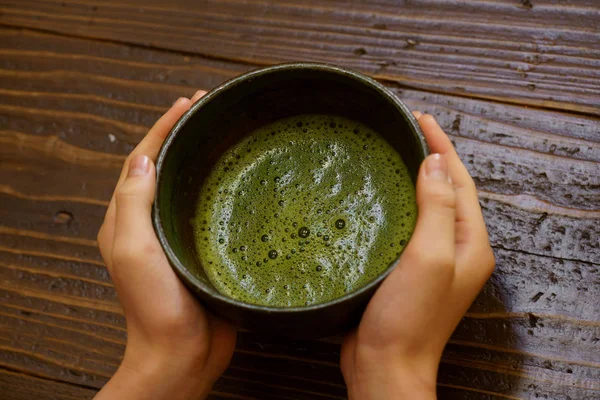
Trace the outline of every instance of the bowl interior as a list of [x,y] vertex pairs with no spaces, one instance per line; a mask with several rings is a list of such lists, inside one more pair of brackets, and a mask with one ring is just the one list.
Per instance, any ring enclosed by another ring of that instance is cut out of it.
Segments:
[[192,225],[198,193],[205,178],[221,155],[244,136],[259,127],[285,117],[309,113],[335,114],[364,123],[382,135],[401,155],[415,183],[419,165],[425,156],[426,148],[416,122],[408,110],[385,89],[370,79],[361,75],[331,67],[306,66],[284,66],[253,73],[233,80],[209,94],[193,106],[174,128],[159,157],[159,177],[156,201],[159,219],[171,256],[175,256],[202,289],[210,293],[218,294],[208,280],[196,254]]

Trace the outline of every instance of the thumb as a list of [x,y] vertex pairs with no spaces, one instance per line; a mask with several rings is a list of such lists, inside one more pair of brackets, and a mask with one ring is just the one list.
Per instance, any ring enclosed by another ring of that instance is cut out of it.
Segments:
[[454,264],[455,250],[455,230],[456,196],[455,191],[450,179],[448,169],[448,163],[444,154],[432,154],[425,159],[420,169],[416,187],[417,191],[418,218],[416,226],[408,248],[406,250],[407,254],[415,253],[414,256],[422,260],[429,260],[434,264],[440,263],[445,264]]
[[151,212],[155,191],[155,166],[148,156],[141,154],[135,156],[131,159],[125,180],[115,193],[116,209],[114,244],[117,248],[126,244],[130,249],[136,245],[152,243],[156,241],[151,219]]
[[123,182],[115,193],[115,228],[112,258],[112,269],[111,274],[128,322],[137,321],[132,326],[151,332],[161,332],[165,321],[177,321],[184,317],[191,307],[197,307],[171,268],[153,229],[151,214],[156,180],[154,163],[148,156],[141,154],[131,158],[127,174]]

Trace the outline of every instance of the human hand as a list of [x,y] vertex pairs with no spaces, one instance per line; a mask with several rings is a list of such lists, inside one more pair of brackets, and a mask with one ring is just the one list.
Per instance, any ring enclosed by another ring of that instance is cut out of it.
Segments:
[[151,210],[154,198],[156,179],[154,162],[165,138],[174,124],[205,92],[199,90],[191,99],[181,98],[159,119],[146,136],[127,158],[98,236],[99,247],[124,310],[128,335],[124,358],[117,372],[99,393],[95,399],[170,399],[201,399],[206,397],[212,386],[226,368],[232,356],[236,340],[236,329],[229,324],[209,314],[188,291],[172,270],[156,236],[151,221]]
[[418,218],[414,233],[397,266],[384,281],[371,300],[356,331],[346,337],[342,347],[341,364],[350,399],[434,399],[436,395],[436,380],[438,367],[444,347],[458,323],[491,274],[495,263],[473,180],[459,158],[451,142],[432,116],[415,113],[432,153],[422,164],[417,181]]

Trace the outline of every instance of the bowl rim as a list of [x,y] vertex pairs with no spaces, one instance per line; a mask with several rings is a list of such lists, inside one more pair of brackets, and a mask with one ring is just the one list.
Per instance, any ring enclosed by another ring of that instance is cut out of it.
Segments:
[[204,283],[191,273],[179,259],[170,245],[162,225],[159,204],[159,189],[162,177],[162,167],[171,146],[177,136],[189,119],[215,97],[221,93],[249,80],[269,74],[301,69],[333,73],[340,75],[375,89],[382,95],[404,116],[413,132],[416,136],[425,157],[430,153],[427,143],[416,119],[406,105],[389,89],[372,78],[361,73],[329,64],[309,62],[294,62],[274,65],[250,71],[235,77],[226,81],[210,91],[190,107],[175,124],[169,133],[158,154],[156,164],[156,192],[154,197],[152,218],[155,232],[171,266],[187,286],[209,297],[237,308],[269,314],[282,314],[311,312],[332,307],[362,295],[376,287],[394,270],[401,255],[397,258],[373,280],[358,289],[324,303],[298,307],[275,307],[246,303],[226,296],[215,290],[209,290]]

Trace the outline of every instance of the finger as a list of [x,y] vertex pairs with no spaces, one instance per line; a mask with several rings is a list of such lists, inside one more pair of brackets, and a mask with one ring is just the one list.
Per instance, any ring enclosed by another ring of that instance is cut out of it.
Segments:
[[134,157],[141,154],[148,156],[154,162],[165,139],[173,126],[190,107],[192,103],[188,98],[180,97],[173,105],[153,126],[142,140],[130,154],[121,173],[117,186],[118,188],[127,175],[130,160]]
[[456,232],[457,254],[457,269],[458,281],[468,282],[474,288],[479,288],[489,277],[493,268],[493,255],[489,247],[488,236],[480,205],[478,199],[476,187],[468,171],[460,159],[450,140],[431,115],[424,115],[418,120],[423,130],[428,143],[432,151],[447,155],[450,173],[456,192]]
[[352,369],[351,367],[354,363],[355,352],[357,341],[358,336],[357,329],[353,329],[353,330],[347,333],[343,340],[340,356],[340,366],[345,379],[348,381],[352,381]]
[[453,273],[455,258],[455,238],[456,198],[455,191],[449,177],[449,170],[446,155],[432,154],[426,158],[420,169],[416,187],[417,193],[418,218],[413,235],[404,254],[410,259],[409,264],[415,264],[420,266],[420,273],[424,273],[428,277],[431,273],[436,274],[441,270]]
[[237,339],[237,328],[229,322],[222,319],[211,314],[208,314],[211,335],[210,352],[206,364],[212,367],[212,373],[211,380],[217,380],[227,368],[234,352]]
[[[132,316],[139,312],[147,312],[150,308],[155,313],[167,313],[170,302],[178,302],[177,297],[173,295],[178,289],[179,282],[173,275],[171,268],[164,268],[168,263],[156,236],[151,221],[151,210],[155,192],[155,166],[148,156],[138,155],[132,158],[128,166],[128,173],[120,187],[115,192],[115,226],[111,266],[109,270],[118,292],[123,285],[127,285],[127,299],[122,299],[122,303],[126,313]],[[139,309],[127,311],[128,304],[139,304],[142,298],[147,306]],[[151,316],[137,315],[142,320],[152,321]],[[169,293],[166,297],[159,294]],[[152,304],[160,300],[161,304]],[[149,298],[148,293],[154,293]]]
[[167,319],[176,318],[187,305],[180,293],[185,290],[182,283],[171,268],[154,231],[151,219],[151,212],[155,191],[156,180],[154,163],[146,155],[138,155],[131,159],[128,170],[128,174],[120,187],[115,194],[115,228],[110,272],[117,291],[121,297],[121,302],[128,319],[136,319],[144,322],[139,326],[149,330],[155,329],[152,324],[160,320],[157,315]]
[[[137,155],[144,154],[148,156],[154,161],[163,142],[172,127],[179,118],[188,110],[192,103],[189,99],[183,97],[178,99],[168,111],[158,120],[145,137],[132,152],[125,163],[115,189],[117,191],[126,177],[131,159]],[[112,259],[112,247],[114,240],[115,220],[116,210],[114,193],[106,212],[103,224],[99,232],[98,238],[100,250],[103,258],[110,272],[111,269],[109,264]]]
[[134,242],[145,243],[145,239],[156,239],[151,221],[151,210],[155,192],[155,180],[154,165],[148,156],[144,155],[136,155],[131,160],[129,164],[128,173],[123,183],[115,192],[115,224],[114,243],[130,243]]
[[[138,155],[132,158],[128,165],[128,174],[119,188],[115,190],[114,201],[113,241],[112,250],[117,242],[123,250],[121,253],[134,253],[133,248],[139,245],[143,246],[148,243],[156,240],[151,222],[151,210],[155,189],[155,180],[154,165],[148,156]],[[113,272],[113,261],[107,264],[111,275]],[[115,255],[111,249],[111,258]]]
[[193,95],[194,96],[190,99],[192,103],[195,103],[197,101],[207,93],[207,92],[203,90],[199,90]]
[[[132,152],[129,157],[130,159],[137,155],[142,154],[147,156],[154,162],[165,139],[173,126],[190,107],[192,103],[190,99],[181,96],[173,105],[154,125]],[[119,181],[120,183],[127,174],[128,163],[126,164],[121,174]]]
[[97,237],[98,246],[102,257],[105,262],[105,264],[110,274],[110,261],[112,256],[112,252],[113,236],[114,230],[112,226],[110,228],[105,221],[100,228]]
[[453,289],[454,293],[451,297],[458,303],[455,309],[459,311],[461,315],[464,314],[475,299],[493,272],[495,267],[495,261],[494,254],[491,247],[488,244],[472,249],[467,264],[456,270],[457,278],[455,281]]
[[418,120],[419,120],[422,115],[422,113],[418,111],[413,111],[412,113],[414,117]]
[[113,194],[105,215],[103,223],[98,234],[98,241],[101,254],[104,260],[110,275],[111,269],[111,264],[113,249],[114,238],[115,222],[115,205],[114,194]]
[[482,237],[487,238],[487,232],[481,209],[478,200],[476,187],[468,171],[460,159],[450,140],[440,127],[432,115],[424,115],[418,120],[432,152],[443,154],[447,157],[451,178],[455,188],[457,197],[457,244],[463,247],[467,247],[476,241],[481,241]]
[[[449,180],[448,166],[444,155],[432,154],[425,159],[421,166],[417,180],[417,195],[418,217],[414,232],[397,266],[384,281],[369,304],[365,314],[377,320],[384,314],[381,310],[371,309],[371,304],[385,304],[384,309],[392,309],[395,314],[400,307],[405,315],[416,315],[431,307],[435,307],[440,298],[446,295],[454,280],[455,268],[455,194],[453,186]],[[380,332],[370,332],[365,336],[378,336]],[[405,298],[412,298],[410,305],[405,304]],[[378,326],[382,321],[375,321],[372,326]]]

